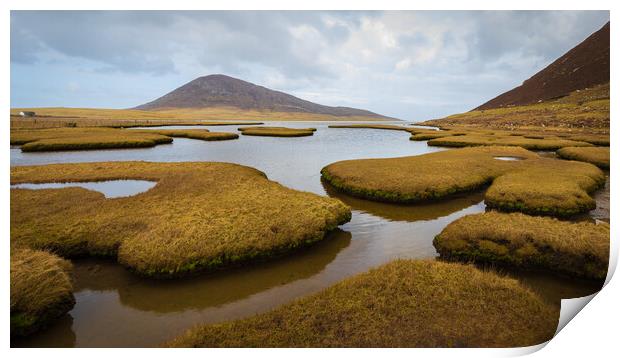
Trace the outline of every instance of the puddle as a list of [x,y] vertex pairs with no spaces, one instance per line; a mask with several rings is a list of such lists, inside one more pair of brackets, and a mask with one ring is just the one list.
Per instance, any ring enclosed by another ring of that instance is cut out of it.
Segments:
[[116,198],[133,196],[147,191],[155,186],[156,182],[140,180],[112,180],[108,181],[88,182],[45,183],[24,183],[11,185],[11,189],[31,189],[35,190],[46,189],[58,189],[74,187],[79,187],[102,193],[107,198]]
[[507,156],[497,156],[493,158],[497,160],[508,161],[518,161],[526,159],[521,157]]

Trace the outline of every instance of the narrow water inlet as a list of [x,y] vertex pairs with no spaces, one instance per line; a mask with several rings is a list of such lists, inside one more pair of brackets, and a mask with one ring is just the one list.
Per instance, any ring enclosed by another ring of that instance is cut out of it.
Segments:
[[154,187],[157,183],[153,181],[135,180],[108,180],[110,181],[87,182],[75,182],[53,183],[24,183],[11,185],[11,189],[30,189],[34,190],[47,189],[58,189],[74,187],[79,187],[102,193],[107,198],[116,198],[133,196],[147,191]]

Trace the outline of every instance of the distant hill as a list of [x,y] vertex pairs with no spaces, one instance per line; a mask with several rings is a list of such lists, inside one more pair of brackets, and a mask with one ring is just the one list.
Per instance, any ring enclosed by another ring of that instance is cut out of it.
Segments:
[[384,119],[392,119],[366,110],[344,107],[334,107],[326,106],[307,101],[282,92],[276,91],[235,78],[219,74],[215,74],[198,78],[153,101],[133,108],[140,110],[200,109],[226,107],[232,107],[244,110],[303,113],[343,117],[364,117]]
[[548,66],[527,80],[520,86],[502,94],[474,109],[475,110],[483,110],[513,106],[532,104],[566,96],[574,91],[583,89],[610,82],[610,25],[608,21],[603,27]]

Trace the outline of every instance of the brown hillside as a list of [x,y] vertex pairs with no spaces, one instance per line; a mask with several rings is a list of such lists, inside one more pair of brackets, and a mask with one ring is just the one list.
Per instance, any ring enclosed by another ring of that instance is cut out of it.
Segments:
[[210,108],[231,107],[246,110],[251,110],[281,112],[293,112],[337,116],[357,116],[381,118],[389,118],[369,111],[346,107],[334,107],[326,106],[307,101],[282,92],[276,91],[225,75],[216,74],[198,78],[153,101],[133,108],[143,110],[153,110],[179,108]]
[[478,107],[474,110],[483,110],[510,106],[531,104],[565,96],[574,91],[610,82],[610,25],[608,21],[603,27],[554,62],[525,81],[522,85],[500,95]]

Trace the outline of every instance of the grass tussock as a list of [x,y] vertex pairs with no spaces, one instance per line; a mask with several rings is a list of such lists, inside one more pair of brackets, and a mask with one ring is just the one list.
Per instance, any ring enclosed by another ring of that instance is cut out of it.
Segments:
[[598,166],[602,168],[609,168],[610,164],[610,147],[588,147],[584,148],[580,147],[566,147],[562,148],[556,152],[559,157],[564,159],[581,161],[590,163]]
[[514,347],[535,345],[551,339],[557,327],[559,312],[517,281],[477,269],[473,266],[426,260],[398,260],[345,280],[319,293],[296,301],[266,313],[242,320],[196,327],[167,344],[173,347]]
[[107,199],[100,193],[78,188],[49,189],[41,190],[11,189],[11,243],[21,247],[48,249],[63,256],[96,255],[118,257],[119,262],[140,274],[156,277],[171,277],[273,258],[321,240],[327,232],[350,220],[351,210],[338,200],[290,189],[267,179],[263,173],[252,168],[228,163],[201,162],[191,163],[106,162],[102,163],[60,164],[41,166],[11,167],[11,183],[31,183],[111,180],[116,179],[132,179],[157,181],[157,185],[148,191],[131,197]]
[[46,151],[75,150],[86,150],[120,148],[137,148],[152,147],[159,144],[168,143],[172,142],[172,138],[154,133],[149,133],[134,131],[125,131],[117,129],[101,128],[55,128],[51,129],[23,130],[11,130],[10,137],[10,145],[20,145],[23,152]]
[[586,212],[596,208],[596,202],[589,194],[605,184],[605,176],[603,172],[593,165],[587,163],[562,161],[548,158],[539,158],[539,160],[523,163],[522,169],[509,171],[495,179],[485,194],[485,203],[487,207],[509,212],[517,211],[529,214],[550,216],[567,217]]
[[71,264],[57,256],[44,251],[37,251],[20,248],[12,248],[10,258],[10,299],[11,335],[22,336],[28,335],[43,328],[52,321],[66,313],[74,306],[75,302],[72,292],[72,281],[70,276]]
[[589,143],[559,138],[547,138],[542,136],[532,135],[521,136],[517,135],[493,134],[486,134],[472,133],[470,134],[455,136],[444,136],[429,140],[427,144],[431,146],[454,147],[487,146],[517,146],[532,150],[556,150],[563,147],[572,146],[580,146],[587,147],[593,145]]
[[610,233],[608,224],[596,224],[588,222],[566,222],[551,218],[529,216],[518,213],[508,214],[493,212],[464,216],[450,224],[434,239],[434,245],[442,258],[471,262],[477,262],[511,266],[523,269],[534,269],[554,272],[591,279],[604,280],[607,274],[610,242]]
[[465,126],[471,128],[527,129],[532,128],[539,128],[552,129],[564,132],[576,132],[583,131],[587,132],[598,131],[609,133],[610,123],[610,108],[609,83],[588,89],[575,91],[568,96],[558,99],[530,105],[471,111],[421,123],[426,125],[437,126]]
[[[411,203],[439,199],[453,194],[472,191],[490,185],[485,195],[485,201],[488,206],[508,211],[519,211],[528,213],[561,216],[568,216],[593,209],[596,205],[594,199],[588,194],[604,184],[605,178],[604,173],[594,166],[586,163],[561,161],[540,157],[536,154],[519,147],[489,147],[464,148],[416,156],[396,158],[350,160],[333,163],[322,169],[322,178],[336,188],[349,194],[371,200],[404,203]],[[509,161],[497,160],[496,157],[517,157],[525,160]]]
[[239,138],[238,134],[234,133],[220,132],[211,132],[206,129],[185,129],[181,130],[150,130],[142,132],[147,133],[153,132],[153,133],[169,137],[175,137],[193,139],[208,141],[230,140]]
[[257,136],[284,137],[293,137],[312,136],[316,130],[316,128],[299,128],[277,127],[265,127],[255,126],[253,127],[242,127],[237,129],[244,135]]

